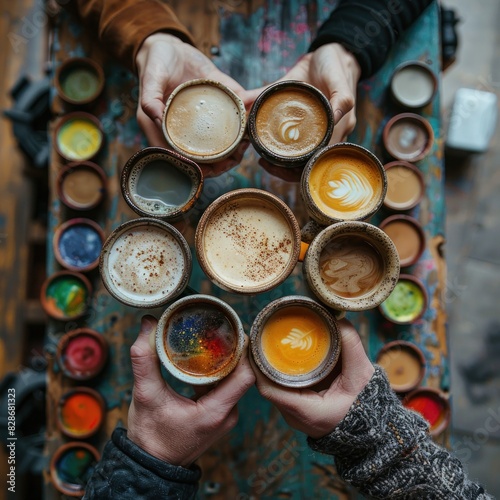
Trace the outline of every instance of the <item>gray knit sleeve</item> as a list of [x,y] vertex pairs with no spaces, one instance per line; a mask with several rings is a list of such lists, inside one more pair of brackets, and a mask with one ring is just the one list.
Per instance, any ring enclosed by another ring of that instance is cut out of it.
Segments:
[[428,432],[428,425],[420,415],[404,408],[391,388],[384,372],[380,367],[376,367],[375,373],[351,407],[348,413],[331,434],[316,440],[309,438],[308,442],[312,449],[324,453],[334,455],[336,467],[340,475],[344,480],[372,498],[411,499],[490,499],[481,486],[472,482],[467,478],[460,461],[443,448],[433,442]]

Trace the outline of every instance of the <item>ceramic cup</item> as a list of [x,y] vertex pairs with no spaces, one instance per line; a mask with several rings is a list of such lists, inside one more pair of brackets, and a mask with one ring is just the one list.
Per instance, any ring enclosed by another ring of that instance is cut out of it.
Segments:
[[156,350],[162,364],[173,376],[182,381],[195,385],[203,385],[215,383],[230,374],[236,366],[241,357],[245,342],[245,337],[242,324],[238,316],[230,306],[218,298],[206,295],[197,294],[181,298],[168,307],[162,315],[158,323],[156,333]]
[[162,127],[165,138],[170,147],[182,155],[196,162],[203,163],[211,163],[228,157],[235,151],[244,135],[246,127],[246,110],[243,102],[231,89],[219,82],[206,79],[197,79],[188,81],[178,86],[170,95],[165,106],[162,122]]
[[313,86],[303,82],[290,80],[275,83],[266,88],[256,99],[249,114],[248,123],[248,128],[250,140],[256,150],[265,160],[277,165],[290,168],[304,166],[317,149],[327,145],[333,133],[333,113],[330,103],[323,93]]
[[324,303],[337,311],[358,311],[371,309],[379,305],[389,296],[397,282],[400,269],[397,251],[393,243],[387,235],[377,227],[366,222],[350,221],[331,225],[323,229],[311,242],[304,259],[303,272],[311,291]]
[[361,146],[349,143],[338,143],[318,150],[310,159],[303,171],[300,184],[302,197],[309,215],[320,224],[325,226],[336,222],[348,220],[367,220],[379,210],[383,203],[386,194],[387,184],[385,171],[381,163],[375,155]]
[[157,147],[149,147],[135,153],[127,162],[122,170],[121,181],[122,195],[129,206],[137,213],[142,216],[159,218],[165,220],[175,220],[184,215],[194,206],[203,189],[203,175],[199,165],[173,151]]
[[390,89],[392,97],[396,103],[405,108],[412,109],[418,109],[423,107],[431,102],[437,90],[438,85],[438,81],[436,76],[428,65],[419,61],[407,61],[398,66],[395,70],[391,78]]
[[246,294],[253,294],[270,290],[285,280],[293,270],[298,260],[301,246],[300,231],[297,220],[288,206],[274,194],[258,189],[246,188],[228,192],[217,199],[206,209],[197,226],[195,237],[195,248],[200,266],[212,282],[227,291]]
[[412,209],[420,203],[425,193],[425,184],[423,175],[419,169],[414,165],[405,161],[394,161],[383,165],[386,171],[387,183],[387,191],[384,203],[385,207],[395,211],[404,211]]
[[250,335],[251,352],[257,366],[269,379],[281,385],[296,388],[308,387],[317,383],[330,374],[339,359],[341,347],[340,333],[335,318],[326,308],[309,297],[301,296],[286,296],[271,302],[258,314],[252,325]]
[[100,274],[104,285],[111,295],[123,304],[140,308],[161,307],[182,293],[188,284],[192,267],[192,260],[189,246],[180,232],[168,223],[152,218],[139,218],[124,223],[114,230],[104,244],[99,263]]

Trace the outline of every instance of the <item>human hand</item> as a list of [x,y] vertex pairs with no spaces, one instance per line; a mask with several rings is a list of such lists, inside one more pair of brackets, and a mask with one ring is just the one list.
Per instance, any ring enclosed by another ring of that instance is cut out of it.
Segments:
[[[137,109],[137,120],[151,146],[167,146],[162,130],[162,117],[166,101],[174,89],[180,84],[193,79],[204,78],[221,82],[242,98],[247,105],[248,100],[244,89],[233,79],[219,70],[210,59],[193,46],[172,35],[164,33],[155,33],[144,40],[136,56],[136,63],[139,77],[140,97]],[[201,167],[206,177],[219,175],[237,165],[241,160],[244,152],[248,146],[249,141],[242,141],[236,151],[228,158],[212,164],[202,164]]]
[[254,383],[255,377],[249,365],[246,348],[239,363],[234,371],[214,387],[198,388],[198,398],[194,400],[179,395],[165,382],[161,375],[159,361],[154,348],[154,333],[158,322],[151,316],[143,316],[141,323],[141,329],[137,339],[130,349],[134,379],[133,396],[128,415],[128,438],[148,453],[173,465],[188,467],[215,442],[235,426],[238,419],[237,402]]
[[374,372],[374,368],[367,356],[358,333],[350,322],[346,320],[340,320],[339,327],[342,339],[341,354],[341,372],[326,389],[317,392],[312,389],[294,389],[283,387],[273,382],[263,375],[252,360],[252,367],[256,375],[257,387],[262,396],[267,399],[276,406],[290,426],[316,439],[331,433],[345,416],[358,395],[371,378]]

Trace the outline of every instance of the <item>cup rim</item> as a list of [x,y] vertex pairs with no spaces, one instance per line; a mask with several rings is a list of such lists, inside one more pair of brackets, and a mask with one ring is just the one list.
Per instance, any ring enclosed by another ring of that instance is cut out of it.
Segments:
[[405,350],[410,352],[416,358],[420,365],[420,371],[418,379],[411,383],[396,385],[390,383],[391,387],[396,393],[400,393],[402,394],[411,392],[420,385],[425,375],[426,369],[426,361],[422,349],[412,342],[401,340],[396,340],[385,343],[379,351],[376,358],[377,365],[383,355],[393,350]]
[[[318,149],[312,157],[308,161],[302,173],[300,184],[301,194],[306,206],[309,215],[320,224],[327,226],[339,222],[365,221],[372,217],[383,206],[387,191],[387,179],[384,167],[376,155],[366,148],[360,145],[348,142],[341,142]],[[328,155],[331,151],[343,149],[349,151],[356,150],[355,154],[359,154],[370,160],[380,174],[382,182],[382,191],[379,199],[372,209],[355,219],[344,219],[331,216],[323,212],[318,206],[310,194],[308,187],[311,172],[319,158],[324,155]]]
[[[104,422],[106,407],[104,399],[98,391],[92,388],[84,386],[75,386],[63,393],[57,404],[56,417],[56,423],[61,433],[67,437],[74,439],[86,439],[96,434],[99,430]],[[100,415],[99,420],[94,428],[84,433],[79,433],[73,432],[63,423],[61,414],[62,408],[67,399],[77,393],[84,393],[94,398],[98,404],[101,412]]]
[[[270,85],[258,95],[253,104],[249,113],[248,120],[248,129],[250,141],[260,156],[266,160],[276,165],[286,168],[294,168],[304,166],[317,150],[327,145],[331,138],[334,128],[334,121],[333,110],[329,101],[323,93],[316,87],[308,83],[297,80],[287,80],[276,82]],[[321,103],[325,110],[327,121],[327,125],[324,137],[318,145],[308,153],[292,157],[281,155],[270,150],[262,143],[257,132],[256,120],[259,109],[263,102],[270,96],[288,87],[299,88],[304,91],[314,95]]]
[[101,457],[99,451],[92,445],[83,441],[70,441],[58,447],[53,454],[49,464],[50,477],[55,488],[60,492],[69,496],[76,497],[81,497],[86,489],[84,485],[78,489],[69,489],[64,487],[58,475],[56,467],[58,461],[64,453],[73,448],[84,448],[92,454],[96,462],[99,462]]
[[380,222],[379,227],[382,230],[391,223],[395,221],[403,221],[414,227],[419,237],[419,247],[417,252],[412,258],[404,259],[400,259],[400,267],[408,267],[415,264],[421,257],[425,250],[426,244],[426,239],[424,231],[422,226],[419,221],[415,218],[411,216],[403,214],[395,214],[386,218]]
[[[104,336],[91,328],[83,327],[69,331],[61,337],[57,345],[56,358],[58,365],[65,376],[73,380],[83,381],[91,379],[97,376],[102,370],[107,362],[108,350],[108,344]],[[89,336],[96,340],[99,343],[102,350],[102,357],[100,361],[94,369],[84,372],[74,373],[68,369],[63,360],[63,356],[67,347],[72,340],[81,336]]]
[[[285,202],[275,195],[265,190],[254,188],[242,188],[227,192],[212,202],[207,208],[200,219],[197,226],[195,234],[195,248],[200,266],[209,279],[219,287],[226,291],[242,294],[255,294],[264,292],[273,289],[285,280],[292,272],[298,262],[301,245],[301,231],[297,220],[292,211]],[[279,211],[281,216],[286,220],[292,234],[292,238],[293,250],[288,262],[281,274],[273,280],[264,284],[243,288],[232,285],[223,279],[214,272],[203,252],[204,233],[211,216],[226,204],[235,201],[240,202],[245,199],[253,199],[264,200],[275,207]]]
[[[62,116],[57,123],[54,130],[53,139],[54,146],[58,154],[65,160],[69,162],[79,162],[91,160],[97,156],[103,147],[105,138],[104,130],[101,122],[98,117],[90,113],[83,111],[73,111]],[[58,136],[61,129],[68,122],[76,119],[80,119],[91,122],[95,125],[99,132],[101,140],[99,145],[95,152],[84,157],[78,158],[71,157],[65,154],[61,149],[59,145]]]
[[[403,206],[398,206],[394,204],[387,200],[387,194],[384,200],[384,206],[389,209],[395,211],[406,211],[411,209],[418,205],[422,200],[424,196],[425,192],[425,182],[424,177],[421,171],[413,164],[407,161],[403,160],[396,160],[385,164],[383,168],[387,171],[395,167],[403,167],[407,169],[412,171],[417,177],[419,183],[421,187],[421,191],[420,195],[414,202],[406,204]],[[389,179],[387,179],[387,183],[389,184]]]
[[[400,113],[389,119],[383,129],[382,137],[384,146],[386,150],[394,159],[406,161],[412,163],[414,163],[421,160],[429,154],[433,146],[434,140],[434,132],[432,126],[428,120],[418,114],[406,112],[404,113]],[[413,154],[401,155],[390,146],[389,137],[390,130],[396,122],[404,121],[404,120],[416,122],[424,129],[427,134],[427,144],[418,152]]]
[[85,225],[89,226],[97,232],[101,242],[101,248],[102,250],[105,238],[104,232],[100,225],[88,218],[81,217],[77,217],[68,220],[59,225],[54,232],[53,239],[52,239],[54,255],[57,261],[63,268],[77,272],[87,272],[96,268],[99,263],[99,256],[93,261],[87,265],[80,267],[67,263],[62,256],[59,249],[59,241],[63,233],[72,226],[81,225]]
[[[67,164],[62,167],[57,176],[56,185],[59,199],[70,209],[78,211],[88,211],[98,206],[104,198],[107,187],[107,179],[103,168],[91,161],[85,160],[81,161],[74,161]],[[63,182],[66,177],[79,169],[91,170],[99,176],[102,184],[102,189],[99,198],[91,204],[80,206],[72,203],[65,195],[62,188]]]
[[416,322],[423,317],[427,309],[429,297],[427,291],[422,281],[414,275],[405,273],[401,273],[397,281],[396,285],[401,281],[409,281],[413,283],[421,290],[423,297],[423,306],[421,310],[418,315],[414,318],[407,321],[403,321],[397,320],[388,315],[384,310],[381,303],[378,307],[379,311],[385,319],[395,324],[401,325],[405,325],[412,324]]
[[[249,335],[250,341],[250,349],[255,363],[263,374],[272,381],[283,386],[293,388],[305,388],[316,384],[328,376],[332,371],[340,358],[341,346],[340,332],[336,319],[328,309],[310,297],[298,295],[291,295],[274,300],[265,306],[258,314],[252,324]],[[309,373],[295,376],[283,373],[271,366],[262,352],[260,343],[262,332],[262,328],[270,317],[278,311],[288,307],[305,307],[312,310],[322,318],[329,331],[331,340],[329,352],[322,364]]]
[[[210,163],[222,160],[231,155],[237,148],[243,138],[246,131],[246,122],[247,122],[245,105],[241,98],[231,89],[221,82],[214,80],[202,78],[198,78],[184,82],[175,88],[167,99],[163,112],[162,119],[162,129],[164,138],[170,147],[181,155],[196,162],[203,163]],[[234,102],[238,108],[240,113],[240,129],[234,142],[227,149],[215,154],[198,154],[190,153],[180,148],[176,144],[171,138],[168,132],[166,124],[167,117],[170,106],[175,97],[185,88],[197,85],[209,85],[214,86],[226,93]]]
[[[99,270],[102,282],[109,293],[117,300],[123,304],[136,308],[147,309],[163,306],[181,294],[188,284],[190,278],[192,267],[192,258],[189,246],[182,234],[172,225],[164,221],[153,218],[136,218],[123,223],[113,230],[104,243],[99,260]],[[106,269],[109,252],[118,238],[125,232],[136,227],[152,225],[170,234],[176,241],[184,257],[184,270],[181,274],[181,278],[177,286],[172,289],[172,291],[161,298],[148,302],[139,303],[134,301],[119,293],[111,281],[107,274]]]
[[[146,147],[133,154],[126,162],[121,174],[121,183],[120,183],[122,195],[129,207],[140,216],[156,218],[162,220],[174,220],[187,213],[195,204],[199,198],[203,189],[204,177],[201,169],[198,164],[186,157],[174,151],[160,147]],[[167,214],[156,214],[144,210],[135,203],[129,189],[129,178],[131,173],[136,166],[137,162],[151,155],[163,155],[174,161],[171,164],[178,170],[178,163],[183,164],[194,176],[197,187],[195,191],[184,205],[177,207]]]
[[[402,63],[396,67],[391,77],[390,84],[391,95],[396,103],[402,107],[408,109],[420,109],[428,105],[433,99],[437,91],[438,85],[438,80],[436,76],[431,67],[427,64],[421,61],[417,60],[410,60]],[[433,84],[433,91],[430,97],[421,103],[416,105],[411,105],[407,103],[401,101],[395,94],[393,86],[396,75],[405,69],[412,66],[416,66],[422,69],[431,77]]]
[[[168,307],[162,314],[157,325],[155,338],[156,352],[161,363],[169,373],[179,380],[194,385],[206,385],[215,383],[230,374],[236,367],[243,353],[245,342],[245,334],[241,320],[233,308],[226,302],[216,297],[203,294],[196,294],[180,298]],[[169,358],[163,346],[165,326],[173,313],[192,304],[201,304],[199,303],[209,304],[221,310],[231,322],[234,331],[237,338],[237,344],[235,350],[235,354],[231,360],[218,371],[211,374],[200,376],[192,375],[179,369]]]
[[[99,97],[103,90],[105,79],[103,68],[97,62],[90,58],[84,57],[72,57],[65,60],[56,70],[54,81],[57,93],[62,100],[67,103],[73,105],[84,105],[92,103]],[[72,68],[74,66],[86,66],[91,68],[96,74],[98,81],[98,86],[94,94],[84,99],[74,99],[68,96],[64,91],[62,87],[61,77],[62,77],[64,71]]]
[[[42,285],[40,293],[40,300],[42,307],[47,315],[57,320],[66,321],[64,320],[77,319],[85,315],[92,292],[92,285],[85,275],[79,272],[67,270],[62,270],[52,274],[46,278]],[[49,285],[54,281],[64,276],[72,277],[79,280],[85,288],[87,293],[87,300],[85,306],[81,312],[75,315],[71,315],[69,316],[56,314],[48,308],[46,295]]]
[[[319,300],[334,309],[344,311],[361,311],[375,308],[389,296],[398,281],[400,273],[399,257],[395,246],[391,239],[378,227],[366,222],[358,221],[346,221],[330,225],[322,230],[311,242],[305,256],[303,270],[307,283]],[[346,298],[335,295],[328,291],[319,274],[319,260],[323,250],[333,237],[349,235],[353,234],[373,242],[374,237],[377,242],[377,247],[388,272],[382,279],[381,283],[371,292],[360,297]],[[384,250],[380,251],[380,245],[384,245]]]

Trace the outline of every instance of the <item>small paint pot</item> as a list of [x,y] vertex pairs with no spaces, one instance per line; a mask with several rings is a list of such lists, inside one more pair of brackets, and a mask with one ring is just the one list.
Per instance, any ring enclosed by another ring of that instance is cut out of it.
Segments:
[[382,367],[386,372],[391,386],[394,391],[398,393],[407,393],[413,390],[420,385],[425,374],[425,358],[420,348],[411,342],[397,340],[389,342],[382,347],[377,356],[376,363]]
[[60,265],[69,270],[80,272],[85,272],[94,269],[98,266],[101,251],[104,239],[104,234],[102,229],[97,223],[90,219],[82,218],[75,218],[67,221],[62,224],[55,230],[53,238],[53,247],[55,256]]
[[419,161],[429,154],[434,142],[434,134],[433,129],[429,121],[419,115],[412,113],[402,113],[393,117],[388,121],[383,130],[383,142],[386,150],[394,159],[412,162]]
[[108,345],[103,335],[89,328],[81,328],[67,332],[60,340],[57,347],[57,358],[58,364],[65,376],[74,380],[88,380],[98,375],[101,371],[106,363],[108,351]]
[[50,474],[53,485],[60,492],[66,495],[74,497],[80,497],[84,495],[86,485],[92,474],[100,458],[100,454],[96,448],[88,443],[73,441],[60,446],[54,453],[50,462]]
[[384,206],[392,210],[399,211],[404,211],[412,209],[420,203],[425,193],[425,184],[423,175],[415,165],[405,161],[394,161],[384,165],[387,179],[387,190],[384,201]]
[[65,436],[74,439],[86,439],[97,433],[103,422],[105,411],[105,403],[103,397],[95,390],[88,387],[76,387],[62,395],[58,403],[57,414],[57,423],[60,430]]
[[87,309],[92,290],[90,282],[83,274],[70,271],[60,271],[49,276],[42,285],[40,301],[43,308],[48,315],[53,318],[59,320],[66,320],[79,318],[84,315]]
[[54,136],[54,144],[57,151],[61,157],[68,161],[83,161],[90,160],[96,156],[102,147],[104,140],[104,133],[102,125],[99,119],[95,116],[89,113],[79,111],[64,115],[59,121],[55,129]]
[[60,98],[67,103],[73,105],[86,105],[95,101],[100,95],[104,87],[105,79],[102,67],[90,58],[75,57],[65,60],[57,69],[54,81],[57,92]]
[[428,65],[419,61],[407,61],[398,66],[395,70],[391,78],[390,89],[392,97],[396,103],[405,108],[414,109],[422,108],[431,102],[438,88],[438,81],[436,76]]
[[401,267],[407,267],[416,263],[420,258],[424,252],[426,243],[425,234],[421,225],[415,218],[405,215],[397,215],[389,216],[378,225],[390,238],[393,242],[398,252]]
[[427,387],[423,387],[414,390],[403,399],[403,404],[406,408],[417,412],[429,423],[430,427],[429,432],[434,437],[442,433],[448,426],[450,421],[451,411],[449,400],[445,393],[437,389]]
[[96,207],[104,198],[106,191],[107,180],[103,169],[95,163],[88,161],[72,162],[61,169],[57,177],[56,183],[58,195],[62,202],[69,208],[80,211],[90,210]]
[[173,151],[158,147],[149,147],[135,153],[127,162],[122,170],[121,181],[122,195],[129,206],[137,213],[142,216],[159,218],[165,220],[174,220],[186,214],[194,206],[202,191],[204,180],[200,167],[193,161],[188,159]]
[[243,327],[240,318],[228,304],[218,298],[206,295],[192,295],[180,299],[167,308],[162,315],[158,323],[156,333],[156,349],[161,362],[168,372],[181,381],[195,385],[205,385],[214,383],[219,381],[231,373],[239,362],[244,348],[245,338]]
[[397,324],[410,324],[415,322],[421,318],[426,311],[428,300],[428,296],[425,287],[421,281],[414,276],[407,274],[401,274],[397,283],[394,289],[386,300],[380,304],[379,309],[383,316],[390,321]]

